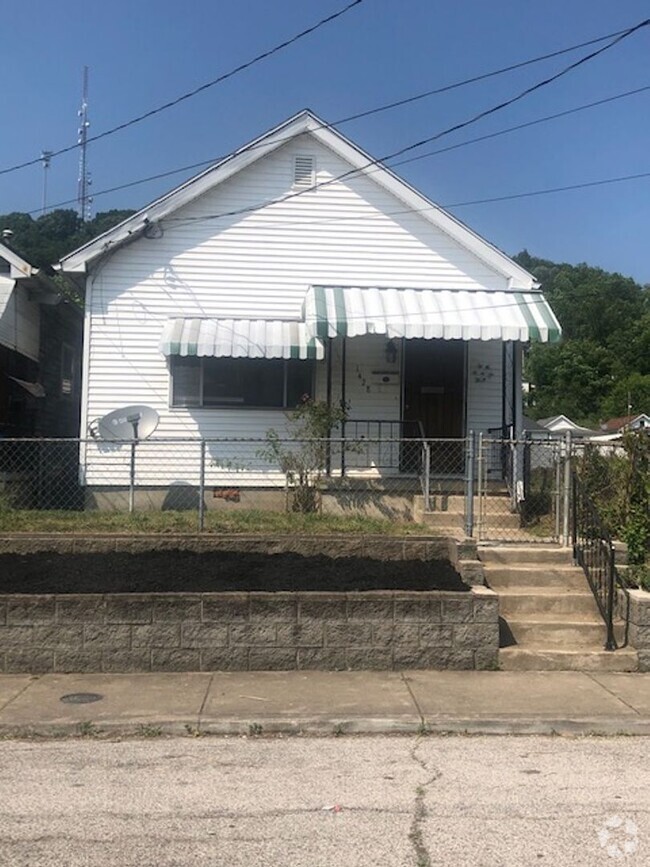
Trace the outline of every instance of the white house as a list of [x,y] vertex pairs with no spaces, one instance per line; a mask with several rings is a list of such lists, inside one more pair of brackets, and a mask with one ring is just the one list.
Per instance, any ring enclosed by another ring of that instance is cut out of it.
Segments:
[[[60,269],[85,290],[86,306],[81,436],[86,437],[94,420],[123,405],[149,404],[161,417],[155,437],[220,438],[263,438],[269,428],[285,430],[286,413],[305,393],[350,407],[345,436],[390,439],[422,433],[425,437],[460,439],[469,431],[521,429],[521,352],[526,342],[559,340],[560,327],[531,274],[310,112],[303,111],[61,260]],[[210,447],[209,482],[226,484],[236,474],[240,485],[256,485],[271,477],[263,465],[240,465],[224,445]],[[175,479],[196,481],[194,456],[185,463],[156,461],[138,475],[143,484],[167,484]],[[89,447],[85,459],[87,484],[117,483],[112,460],[110,473],[105,469],[107,444]],[[370,462],[375,472],[400,472],[400,457],[382,458],[379,450]],[[345,469],[361,470],[363,461],[351,453]]]

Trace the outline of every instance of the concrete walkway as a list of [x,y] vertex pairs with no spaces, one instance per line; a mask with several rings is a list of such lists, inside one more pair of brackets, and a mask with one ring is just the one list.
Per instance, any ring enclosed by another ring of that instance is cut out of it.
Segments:
[[[315,734],[455,732],[509,734],[650,734],[650,674],[563,672],[486,672],[418,671],[396,672],[309,672],[235,672],[201,673],[0,675],[0,737],[76,735],[243,734]],[[92,693],[100,697],[90,703],[69,703],[61,697]]]

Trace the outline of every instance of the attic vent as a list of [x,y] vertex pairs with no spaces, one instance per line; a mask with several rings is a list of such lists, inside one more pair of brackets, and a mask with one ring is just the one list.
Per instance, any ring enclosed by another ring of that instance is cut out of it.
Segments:
[[306,188],[315,184],[315,158],[310,155],[298,155],[294,157],[294,164],[293,183],[295,187]]

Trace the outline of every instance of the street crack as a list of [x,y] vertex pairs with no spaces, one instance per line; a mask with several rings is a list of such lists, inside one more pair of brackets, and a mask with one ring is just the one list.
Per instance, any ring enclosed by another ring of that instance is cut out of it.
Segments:
[[424,840],[424,821],[428,813],[426,803],[427,791],[431,785],[437,781],[443,775],[440,771],[429,767],[428,763],[417,752],[420,745],[420,738],[418,738],[410,752],[410,757],[428,776],[423,782],[417,785],[415,792],[415,799],[409,837],[414,853],[416,867],[432,867],[431,855]]

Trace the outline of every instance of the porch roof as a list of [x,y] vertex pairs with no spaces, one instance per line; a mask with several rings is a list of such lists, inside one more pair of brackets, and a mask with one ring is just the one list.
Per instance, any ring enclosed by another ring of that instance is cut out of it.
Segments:
[[561,337],[561,327],[541,292],[442,290],[317,285],[309,287],[304,304],[304,315],[308,334],[313,337],[324,338],[340,336],[353,337],[368,334],[382,334],[389,338],[407,338],[522,341],[556,342]]
[[160,342],[161,351],[164,355],[252,358],[324,359],[324,346],[320,340],[307,334],[305,322],[282,320],[185,318],[169,319],[164,327]]

